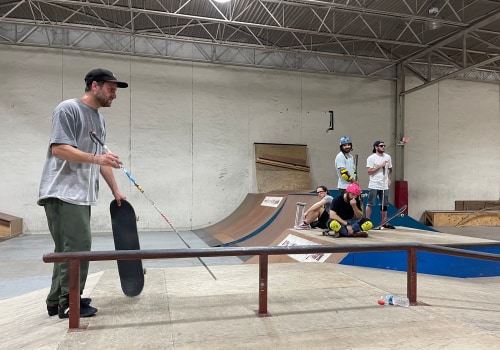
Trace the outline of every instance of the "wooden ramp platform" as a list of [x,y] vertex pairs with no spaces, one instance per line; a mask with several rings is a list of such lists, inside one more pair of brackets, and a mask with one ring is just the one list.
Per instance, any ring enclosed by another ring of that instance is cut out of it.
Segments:
[[[305,203],[307,208],[317,201],[318,197],[312,192],[274,192],[266,194],[249,194],[240,207],[219,223],[193,232],[211,246],[282,246],[305,245],[332,245],[378,243],[380,244],[414,242],[426,244],[441,244],[448,245],[465,244],[471,249],[496,254],[500,254],[500,244],[497,239],[484,239],[427,230],[426,225],[416,229],[412,224],[415,220],[407,216],[395,218],[391,223],[397,228],[393,230],[370,230],[368,238],[335,238],[322,235],[321,229],[299,230],[293,229],[298,203]],[[392,270],[405,271],[407,264],[407,255],[405,251],[377,252],[269,256],[269,262],[274,263],[303,262],[342,264]],[[466,278],[472,277],[500,276],[500,267],[497,262],[481,261],[421,252],[418,265],[418,272],[437,275]],[[243,259],[247,264],[258,263],[257,257],[248,256]],[[267,200],[275,205],[271,207],[262,204]],[[211,237],[216,243],[210,244],[206,237]],[[454,226],[442,224],[439,226]]]
[[[306,209],[319,200],[315,193],[307,192],[295,192],[277,191],[272,193],[262,194],[249,194],[238,208],[230,215],[218,223],[201,229],[193,230],[193,232],[211,246],[221,245],[256,246],[263,246],[270,245],[274,240],[278,236],[287,228],[293,227],[297,208],[297,202],[306,203]],[[268,206],[265,201],[270,199],[277,204],[274,206]]]
[[467,211],[457,211],[435,210],[425,211],[424,216],[425,224],[432,226],[500,226],[500,210],[489,210]]
[[[395,230],[370,230],[368,238],[350,238],[346,237],[336,238],[322,235],[322,231],[318,229],[303,230],[287,229],[275,237],[270,246],[316,245],[370,244],[405,243],[416,242],[424,244],[461,245],[469,245],[474,250],[499,254],[500,250],[500,242],[495,240],[464,236],[397,226]],[[359,253],[310,254],[279,256],[269,256],[269,262],[273,263],[304,262],[327,263],[334,263],[383,269],[405,271],[407,264],[407,252],[365,252]],[[500,276],[500,265],[496,262],[484,261],[472,259],[448,256],[439,254],[420,252],[417,270],[421,273],[464,278],[475,277],[481,277]],[[245,263],[258,263],[258,257],[252,257]]]
[[3,213],[0,212],[0,238],[10,238],[21,235],[23,231],[23,220],[22,218]]

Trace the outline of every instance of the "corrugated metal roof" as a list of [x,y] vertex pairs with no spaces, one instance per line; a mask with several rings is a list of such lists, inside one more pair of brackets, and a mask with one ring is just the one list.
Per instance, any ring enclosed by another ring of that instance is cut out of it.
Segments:
[[[500,72],[497,61],[491,58],[500,54],[500,5],[498,1],[474,0],[434,0],[403,0],[399,1],[387,0],[329,1],[307,0],[233,0],[223,5],[212,0],[154,0],[110,1],[86,0],[28,1],[0,1],[0,23],[21,23],[101,31],[113,31],[154,38],[160,36],[182,40],[202,41],[228,46],[238,46],[242,45],[312,54],[336,55],[367,60],[380,60],[428,63],[430,58],[432,64],[463,66],[465,56],[467,64],[475,65],[489,59],[481,68]],[[423,58],[419,53],[424,50],[430,50]],[[438,12],[428,11],[434,7]]]

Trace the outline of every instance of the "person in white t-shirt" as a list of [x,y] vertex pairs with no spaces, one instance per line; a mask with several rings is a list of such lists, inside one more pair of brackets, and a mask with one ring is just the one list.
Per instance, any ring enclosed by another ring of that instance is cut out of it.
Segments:
[[[385,152],[385,142],[380,140],[374,143],[372,153],[374,153],[367,158],[367,168],[369,177],[368,192],[368,197],[366,211],[366,216],[369,220],[370,218],[378,196],[380,202],[380,206],[382,222],[386,219],[387,215],[389,189],[391,184],[392,166],[392,160],[390,155]],[[388,223],[382,226],[384,228],[394,229],[394,227]]]

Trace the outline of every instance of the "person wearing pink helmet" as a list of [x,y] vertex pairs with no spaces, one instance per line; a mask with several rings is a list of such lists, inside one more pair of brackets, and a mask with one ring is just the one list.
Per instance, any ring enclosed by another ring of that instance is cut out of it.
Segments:
[[348,185],[345,192],[336,197],[333,201],[330,208],[330,219],[328,222],[328,229],[334,232],[331,234],[327,234],[336,237],[342,236],[345,237],[368,237],[367,230],[371,229],[373,226],[372,222],[364,217],[360,198],[362,191],[360,187],[357,183],[353,183]]

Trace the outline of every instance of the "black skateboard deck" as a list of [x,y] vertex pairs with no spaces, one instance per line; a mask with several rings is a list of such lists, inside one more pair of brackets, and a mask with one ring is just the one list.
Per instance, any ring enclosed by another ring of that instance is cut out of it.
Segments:
[[322,231],[322,235],[325,236],[329,236],[335,238],[339,238],[340,236],[338,232],[332,231],[328,229],[323,229]]
[[[327,236],[335,238],[339,238],[341,237],[339,233],[337,232],[331,231],[328,229],[323,229],[322,234],[323,236]],[[367,232],[365,231],[362,231],[355,233],[351,236],[348,237],[363,237],[365,238],[369,236]]]
[[388,223],[392,220],[398,216],[404,216],[403,212],[407,209],[407,205],[403,205],[402,207],[397,210],[397,212],[396,212],[387,218],[377,226],[371,229],[376,230],[380,230],[382,226]]
[[[125,200],[121,200],[121,206],[118,206],[116,200],[113,200],[110,205],[110,210],[114,242],[116,250],[140,250],[135,211],[130,203]],[[144,272],[142,264],[142,260],[123,260],[117,262],[122,291],[126,296],[133,297],[139,295],[142,291],[144,284]]]

